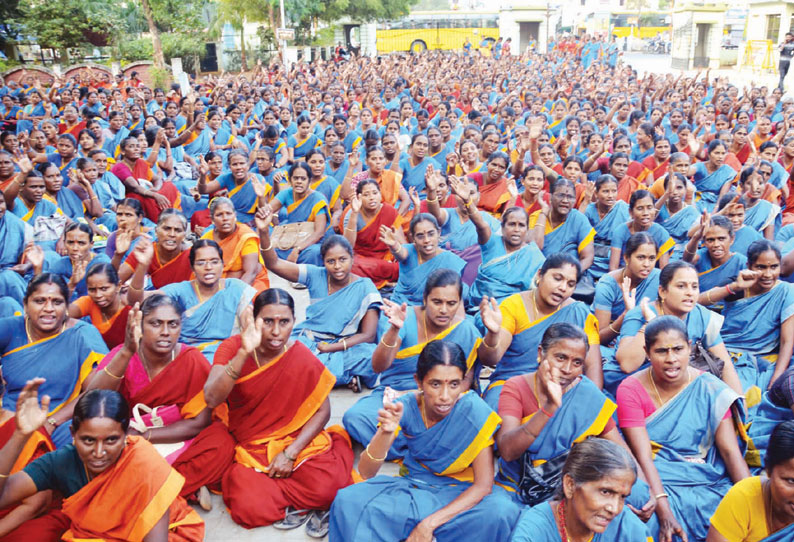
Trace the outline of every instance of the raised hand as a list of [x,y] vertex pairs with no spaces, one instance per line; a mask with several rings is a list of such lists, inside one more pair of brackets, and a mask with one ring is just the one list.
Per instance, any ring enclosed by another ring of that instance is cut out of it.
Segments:
[[621,289],[623,297],[626,312],[632,309],[636,306],[636,288],[631,288],[631,279],[628,277],[624,277],[621,285]]
[[383,300],[383,314],[387,317],[389,324],[398,329],[403,327],[407,314],[407,304],[405,303],[399,305],[385,298]]
[[482,321],[487,330],[495,334],[498,334],[501,328],[502,320],[502,315],[498,303],[495,298],[484,296],[480,304],[479,309]]
[[360,164],[360,155],[355,148],[348,156],[349,167],[352,169],[356,169]]
[[125,349],[132,354],[135,354],[138,350],[142,336],[142,313],[139,302],[135,304],[129,312],[127,322],[125,333],[124,346]]
[[544,391],[551,404],[542,406],[545,411],[548,406],[555,410],[561,406],[564,391],[558,381],[559,377],[559,370],[552,365],[548,358],[544,358],[540,363],[536,376],[537,382],[540,389]]
[[258,208],[255,215],[255,225],[258,232],[263,232],[267,231],[271,223],[273,218],[273,214],[272,209],[269,205],[265,205]]
[[421,204],[421,199],[415,187],[411,186],[409,189],[408,193],[414,208],[418,210]]
[[154,245],[148,237],[142,236],[136,245],[133,250],[136,259],[140,265],[144,265],[147,269],[154,257]]
[[31,241],[25,246],[24,253],[25,259],[33,266],[34,270],[38,270],[43,267],[45,256],[43,249]]
[[399,241],[397,237],[394,229],[385,225],[381,225],[379,231],[380,237],[380,241],[383,242],[386,246],[392,250],[396,250],[400,245]]
[[654,319],[656,315],[650,306],[650,302],[647,297],[643,297],[640,302],[641,310],[646,323]]
[[71,277],[69,281],[69,285],[73,288],[84,278],[87,268],[88,262],[82,260],[72,260],[72,272]]
[[510,178],[507,182],[507,189],[512,198],[516,198],[519,194],[518,189],[516,182],[514,178]]
[[255,318],[253,312],[253,308],[250,304],[243,312],[241,316],[241,348],[249,354],[255,351],[260,345],[262,338],[262,330],[265,322],[260,318]]
[[451,192],[459,198],[467,206],[471,200],[471,192],[467,182],[463,178],[455,176],[449,176],[448,181]]
[[404,410],[404,406],[402,402],[397,401],[392,403],[385,404],[378,412],[378,422],[380,431],[387,433],[393,433],[398,429]]
[[258,199],[259,198],[264,198],[267,192],[267,188],[266,184],[255,175],[250,178],[250,180],[253,189]]
[[200,176],[206,176],[209,172],[209,166],[203,156],[199,155],[199,166],[198,168]]
[[40,403],[38,396],[38,389],[45,382],[45,378],[35,378],[26,382],[17,399],[15,419],[17,428],[23,435],[30,435],[44,425],[48,417],[50,401],[50,397],[46,395],[42,396]]
[[737,288],[742,290],[749,288],[754,285],[760,276],[760,272],[746,269],[740,271],[735,281]]
[[584,201],[591,202],[595,193],[595,182],[587,180],[585,186]]
[[356,214],[360,212],[362,205],[360,194],[354,193],[350,203],[351,207],[351,211]]

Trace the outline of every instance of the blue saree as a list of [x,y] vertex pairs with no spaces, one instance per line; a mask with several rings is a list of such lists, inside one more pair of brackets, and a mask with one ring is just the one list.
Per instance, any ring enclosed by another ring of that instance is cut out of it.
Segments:
[[484,296],[493,297],[499,302],[511,295],[529,289],[538,271],[545,261],[545,257],[541,251],[534,242],[525,245],[510,254],[506,253],[504,243],[500,235],[492,234],[489,240],[485,245],[481,245],[483,263],[479,266],[476,277],[471,287],[468,306],[477,307]]
[[[743,418],[743,399],[719,379],[709,373],[702,373],[683,390],[646,419],[646,427],[654,453],[654,463],[663,484],[672,511],[688,535],[690,541],[704,541],[710,524],[710,518],[732,483],[715,443],[715,436],[717,428],[733,404],[737,403]],[[655,525],[655,515],[649,523],[649,528]],[[742,450],[744,443],[740,439],[739,444]]]
[[734,241],[731,245],[731,251],[734,252],[740,253],[746,256],[749,246],[755,241],[764,239],[763,235],[751,227],[743,226],[735,231],[735,237]]
[[309,287],[311,300],[306,310],[306,319],[293,327],[292,337],[306,345],[329,370],[336,378],[337,386],[349,383],[354,376],[359,376],[367,387],[373,388],[378,377],[372,368],[371,359],[376,346],[375,342],[355,344],[343,351],[323,353],[316,348],[320,342],[335,343],[358,333],[361,322],[368,310],[372,308],[379,308],[382,298],[372,281],[367,278],[356,278],[348,285],[328,296],[328,273],[324,267],[302,265],[298,282]]
[[301,160],[313,149],[322,145],[322,141],[314,134],[310,134],[308,137],[300,141],[297,140],[296,136],[289,136],[287,143],[288,148],[293,148],[294,154],[294,160],[297,161]]
[[[497,364],[490,378],[490,383],[483,394],[483,398],[494,410],[498,410],[499,397],[504,383],[509,377],[536,371],[538,366],[538,347],[545,331],[553,324],[559,322],[565,322],[583,328],[593,346],[599,345],[598,326],[597,322],[585,304],[577,300],[560,308],[553,313],[533,322],[531,322],[512,337],[512,341],[501,360]],[[522,294],[516,294],[505,299],[504,303],[516,303],[513,299],[517,296],[520,303],[524,305]]]
[[404,245],[408,255],[407,259],[399,263],[399,277],[390,300],[398,304],[405,302],[409,305],[421,305],[423,301],[423,294],[426,281],[429,275],[435,270],[444,268],[451,269],[456,272],[461,272],[467,263],[460,257],[449,251],[443,250],[430,260],[420,263],[417,251],[413,244]]
[[[645,232],[653,238],[657,246],[657,260],[662,257],[665,253],[669,252],[675,247],[675,242],[666,229],[659,224],[654,222],[650,226]],[[625,245],[632,234],[627,222],[617,226],[613,232],[611,248],[616,248],[620,249],[620,265],[623,265],[623,254]]]
[[[73,326],[50,338],[28,343],[24,316],[6,318],[0,325],[4,335],[11,334],[13,338],[7,342],[2,357],[3,377],[6,383],[6,389],[3,398],[3,408],[10,411],[15,411],[18,398],[27,381],[37,377],[43,377],[47,381],[40,387],[39,392],[50,396],[50,416],[78,397],[84,381],[108,351],[107,347],[97,329],[86,322],[78,321]],[[55,430],[52,436],[54,442],[58,448],[72,441],[72,437],[69,430],[70,423],[63,423]]]
[[[474,223],[470,220],[462,222],[459,214],[456,208],[451,208],[447,210],[447,221],[441,227],[441,238],[440,245],[445,248],[456,251],[461,252],[478,244],[478,235]],[[481,215],[490,228],[492,233],[491,238],[495,237],[501,230],[501,225],[499,221],[489,214],[483,212]]]
[[[382,407],[383,393],[386,386],[401,391],[417,389],[414,378],[418,357],[429,341],[418,342],[418,326],[416,310],[409,308],[405,322],[400,331],[401,345],[390,367],[380,375],[379,386],[368,396],[361,399],[344,413],[343,425],[353,439],[361,443],[368,443],[375,434],[377,427],[377,411]],[[463,319],[432,339],[450,341],[460,346],[467,358],[467,365],[470,370],[475,362],[481,336],[470,317]],[[398,436],[389,452],[389,459],[401,458],[405,451],[405,443],[402,436]],[[379,338],[383,337],[381,332]]]
[[[625,310],[625,305],[621,286],[611,274],[605,274],[596,285],[594,300],[592,306],[592,311],[599,310],[609,311],[613,321],[619,317]],[[636,299],[641,300],[644,296],[651,302],[656,300],[658,296],[659,276],[661,270],[654,268],[649,275],[636,286]]]
[[33,231],[31,227],[11,212],[6,211],[0,218],[0,237],[3,241],[0,250],[0,297],[6,296],[12,298],[19,303],[22,302],[28,282],[18,273],[10,269],[19,263],[24,252],[26,243],[32,239]]
[[[299,201],[295,201],[292,188],[290,187],[279,192],[276,198],[282,203],[282,207],[279,211],[279,224],[286,224],[300,222],[314,222],[316,217],[321,214],[325,214],[327,231],[331,221],[330,213],[327,201],[323,195],[315,191],[311,191]],[[302,250],[296,262],[318,265],[322,265],[320,254],[320,245],[325,237],[316,243]],[[275,249],[280,258],[285,259],[289,256],[291,250]]]
[[272,187],[259,175],[255,174],[250,174],[243,184],[237,185],[231,173],[225,173],[216,178],[222,187],[228,189],[228,196],[234,205],[238,222],[247,224],[253,221],[257,208],[258,202],[258,198],[253,187],[253,182],[252,177],[255,177],[266,186],[266,196],[272,191]]
[[[732,253],[727,261],[716,267],[713,266],[707,248],[698,249],[699,260],[695,265],[699,277],[700,291],[705,292],[715,287],[728,285],[736,279],[742,269],[746,269],[747,259],[742,253]],[[722,302],[718,306],[722,307]]]
[[[421,520],[450,503],[469,487],[473,479],[472,463],[482,450],[492,445],[494,433],[502,420],[472,391],[462,394],[447,416],[429,428],[424,425],[420,395],[409,393],[399,400],[405,405],[400,429],[407,445],[406,454],[399,477],[378,476],[362,483],[352,485],[339,491],[331,507],[330,541],[375,541],[392,542],[406,539]],[[497,488],[470,509],[457,515],[434,531],[434,538],[439,542],[471,540],[507,541],[519,513],[519,507],[511,501],[504,490]]]
[[687,205],[671,216],[669,209],[664,204],[657,215],[656,220],[668,233],[673,240],[675,244],[671,257],[673,259],[681,259],[683,254],[684,249],[689,240],[688,231],[694,223],[698,221],[700,214],[697,208],[692,205]]
[[[558,527],[550,503],[547,502],[530,509],[526,508],[522,511],[511,537],[511,542],[562,542]],[[625,507],[611,521],[603,533],[595,533],[589,542],[653,542],[653,538],[649,536],[645,524],[629,509]]]
[[780,215],[780,207],[766,200],[760,199],[756,204],[751,207],[745,207],[745,215],[744,224],[763,234],[763,230],[770,225],[775,225],[775,230],[779,229],[781,220]]
[[747,432],[750,440],[745,456],[748,466],[757,468],[764,467],[763,463],[772,432],[777,425],[794,417],[791,409],[775,405],[769,398],[769,393],[765,392],[749,426]]
[[320,179],[311,183],[310,188],[323,195],[328,203],[329,209],[333,209],[339,199],[341,191],[341,184],[332,176],[324,176]]
[[425,176],[427,168],[432,165],[437,170],[444,170],[436,161],[431,158],[425,157],[417,166],[412,166],[409,156],[405,156],[400,159],[399,167],[402,173],[402,184],[407,192],[412,186],[417,190],[421,199],[425,199],[426,195],[424,192],[426,187],[425,182]]
[[181,341],[200,350],[211,364],[216,350],[222,340],[239,333],[239,318],[242,312],[251,302],[257,291],[240,279],[228,278],[222,280],[219,291],[208,299],[200,300],[192,281],[184,281],[163,286],[160,291],[180,302],[185,309],[182,322]]
[[197,134],[194,133],[195,137],[191,140],[183,144],[184,152],[196,160],[199,156],[203,156],[210,151],[210,136],[208,130],[203,130]]
[[[593,242],[596,232],[586,217],[576,209],[572,209],[563,223],[553,228],[547,219],[546,224],[544,243],[542,251],[546,257],[559,252],[568,253],[577,259],[580,252],[589,244]],[[529,226],[530,230],[535,226],[540,210],[531,215]]]
[[[722,327],[722,335],[728,352],[745,354],[733,359],[745,392],[755,386],[765,391],[774,370],[774,363],[780,344],[780,330],[783,323],[794,314],[794,285],[786,282],[778,282],[769,292],[759,295],[726,302],[723,314],[725,321]],[[748,398],[748,406],[754,406],[752,400]]]
[[600,279],[609,269],[610,250],[612,234],[617,226],[630,220],[628,204],[622,200],[618,200],[602,220],[598,212],[596,203],[590,203],[587,207],[584,214],[589,221],[595,231],[595,236],[593,240],[595,254],[593,263],[587,272],[596,280]]
[[697,206],[700,212],[704,211],[712,212],[719,196],[719,193],[725,183],[731,182],[736,176],[736,171],[725,163],[712,173],[708,173],[705,162],[699,162],[695,164],[695,172],[693,178],[696,190],[695,198]]
[[[696,304],[693,310],[687,314],[685,321],[689,339],[693,342],[700,340],[705,348],[710,348],[724,342],[720,332],[724,320],[723,316],[700,305]],[[614,397],[618,386],[630,373],[624,373],[613,354],[609,357],[605,356],[603,365],[604,389]],[[622,339],[635,336],[646,322],[639,303],[635,308],[626,313],[615,347],[615,353]],[[648,367],[647,358],[646,361],[635,372]],[[650,309],[655,313],[657,312],[654,304],[649,304]],[[606,353],[606,349],[602,349],[602,354]]]

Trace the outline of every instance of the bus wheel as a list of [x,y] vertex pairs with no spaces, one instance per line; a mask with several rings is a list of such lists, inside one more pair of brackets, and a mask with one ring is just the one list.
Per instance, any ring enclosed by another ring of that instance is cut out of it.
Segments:
[[410,46],[409,51],[415,53],[420,53],[426,50],[427,46],[425,42],[421,40],[414,40]]

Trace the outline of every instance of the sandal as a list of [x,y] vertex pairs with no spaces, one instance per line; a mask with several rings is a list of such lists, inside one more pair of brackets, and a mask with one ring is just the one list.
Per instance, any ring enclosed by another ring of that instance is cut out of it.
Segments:
[[362,387],[361,380],[359,376],[353,376],[348,384],[348,388],[355,394],[360,394],[362,391]]
[[298,290],[303,290],[307,289],[307,286],[301,283],[297,282],[291,282],[290,284],[293,289]]
[[310,510],[303,509],[299,510],[292,507],[287,507],[284,518],[272,524],[273,527],[280,530],[291,530],[302,526],[311,517]]
[[330,524],[330,510],[313,510],[309,515],[309,519],[306,525],[306,533],[309,537],[320,539],[328,535]]

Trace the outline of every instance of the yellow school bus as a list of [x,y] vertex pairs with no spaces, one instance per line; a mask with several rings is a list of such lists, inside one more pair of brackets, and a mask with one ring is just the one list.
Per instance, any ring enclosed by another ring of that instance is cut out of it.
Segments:
[[499,36],[498,20],[499,16],[498,12],[425,11],[416,11],[401,19],[383,22],[378,25],[376,35],[378,52],[382,53],[407,51],[420,52],[428,49],[435,50],[462,50],[468,37],[472,49],[488,49]]
[[669,11],[644,11],[638,16],[638,11],[613,11],[610,16],[610,22],[611,32],[615,37],[620,38],[631,36],[643,39],[653,38],[659,34],[667,31],[671,31],[671,15]]

